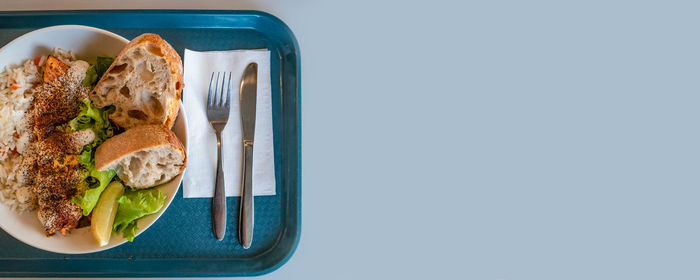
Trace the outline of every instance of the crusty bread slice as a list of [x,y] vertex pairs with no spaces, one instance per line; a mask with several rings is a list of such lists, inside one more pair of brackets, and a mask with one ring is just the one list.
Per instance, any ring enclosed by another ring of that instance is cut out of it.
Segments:
[[182,144],[173,132],[163,125],[143,125],[134,127],[107,140],[96,149],[95,156],[95,163],[97,170],[101,171],[113,168],[126,185],[135,188],[148,188],[168,182],[183,171],[186,165],[186,153]]
[[117,125],[127,129],[135,126],[147,124],[162,124],[169,128],[174,124],[179,108],[179,102],[183,85],[183,65],[180,57],[174,49],[157,34],[146,33],[134,38],[119,54],[92,91],[89,97],[98,108],[113,105],[117,108],[109,117]]

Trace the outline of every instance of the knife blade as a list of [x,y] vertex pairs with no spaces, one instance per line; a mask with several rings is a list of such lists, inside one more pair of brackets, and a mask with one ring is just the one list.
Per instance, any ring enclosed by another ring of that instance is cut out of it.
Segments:
[[253,154],[256,112],[257,82],[257,63],[250,63],[246,68],[241,79],[240,92],[240,105],[243,151],[242,173],[241,186],[241,208],[239,222],[239,242],[245,250],[250,247],[252,243],[254,220],[254,202],[253,195],[252,174]]

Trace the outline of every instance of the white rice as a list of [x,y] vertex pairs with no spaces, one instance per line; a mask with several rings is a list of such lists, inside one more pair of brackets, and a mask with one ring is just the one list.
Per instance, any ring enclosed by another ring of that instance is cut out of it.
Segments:
[[[24,115],[31,105],[32,97],[32,91],[28,90],[41,80],[43,66],[48,56],[41,56],[37,65],[35,59],[29,59],[18,65],[5,66],[4,71],[0,73],[0,202],[7,204],[13,211],[22,212],[31,210],[36,206],[36,201],[26,199],[22,192],[26,194],[29,190],[18,181],[17,175],[23,158],[22,154],[28,146],[30,136]],[[75,59],[71,52],[55,49],[51,54],[63,61],[69,63]],[[17,198],[20,191],[20,199]]]

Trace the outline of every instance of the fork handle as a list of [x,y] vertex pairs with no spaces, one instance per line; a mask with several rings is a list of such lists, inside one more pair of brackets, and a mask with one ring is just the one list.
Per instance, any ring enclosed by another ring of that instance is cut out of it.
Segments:
[[254,205],[252,179],[253,149],[253,145],[252,141],[245,141],[243,149],[243,161],[242,167],[243,169],[242,175],[241,205],[241,210],[239,226],[239,241],[243,248],[247,249],[251,246],[253,237],[254,215]]
[[224,174],[222,170],[221,143],[221,131],[216,131],[217,141],[217,168],[215,190],[214,197],[212,200],[212,222],[214,235],[219,241],[223,240],[226,229],[226,200],[224,182]]

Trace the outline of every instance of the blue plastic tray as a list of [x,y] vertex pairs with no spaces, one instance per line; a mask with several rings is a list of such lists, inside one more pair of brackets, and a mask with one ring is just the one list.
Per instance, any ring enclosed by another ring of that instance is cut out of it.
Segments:
[[300,233],[301,184],[300,61],[298,44],[290,29],[278,19],[268,14],[255,11],[181,11],[140,10],[136,11],[62,11],[40,12],[0,12],[0,46],[25,33],[46,26],[69,24],[87,25],[112,31],[129,39],[146,32],[161,34],[182,56],[185,48],[202,51],[247,48],[267,48],[271,50],[271,73],[272,89],[273,123],[277,196],[255,197],[255,210],[254,243],[250,249],[244,251],[237,242],[238,198],[228,198],[227,232],[225,241],[217,241],[212,234],[210,215],[210,199],[183,199],[181,191],[167,210],[156,223],[133,242],[103,252],[83,255],[66,255],[47,252],[25,245],[0,230],[0,277],[132,277],[177,276],[182,277],[259,275],[275,270],[289,258],[295,249]]

